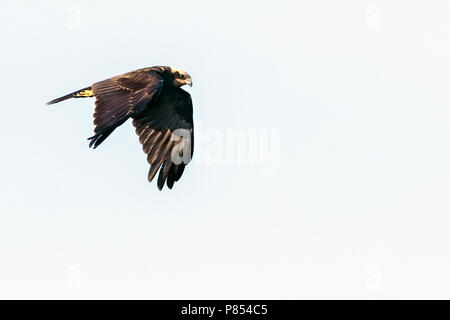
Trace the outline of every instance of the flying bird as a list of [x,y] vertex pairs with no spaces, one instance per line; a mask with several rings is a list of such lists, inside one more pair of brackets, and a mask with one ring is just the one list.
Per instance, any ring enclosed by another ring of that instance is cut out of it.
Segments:
[[94,126],[94,135],[87,140],[90,140],[89,147],[96,148],[118,127],[131,118],[144,151],[147,155],[147,160],[150,165],[148,179],[150,183],[159,171],[157,182],[158,189],[162,190],[165,183],[170,190],[180,178],[186,166],[192,157],[194,144],[193,127],[193,111],[191,95],[180,87],[187,85],[192,86],[192,79],[185,71],[167,66],[157,66],[136,70],[98,82],[92,85],[46,103],[49,105],[73,98],[95,97]]

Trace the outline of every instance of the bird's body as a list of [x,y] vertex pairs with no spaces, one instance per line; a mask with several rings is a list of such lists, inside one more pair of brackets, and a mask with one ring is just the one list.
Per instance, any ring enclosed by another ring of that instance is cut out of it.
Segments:
[[94,128],[95,135],[89,138],[90,142],[89,146],[96,148],[118,127],[131,117],[144,151],[147,155],[147,160],[150,165],[148,180],[152,181],[159,169],[157,185],[160,191],[166,182],[168,187],[172,188],[174,182],[179,180],[184,170],[185,165],[190,161],[193,153],[193,133],[192,102],[190,94],[180,87],[186,84],[193,85],[190,76],[184,71],[166,66],[162,67],[153,67],[136,70],[95,83],[91,86],[87,87],[51,101],[47,104],[52,104],[72,98],[95,97]]

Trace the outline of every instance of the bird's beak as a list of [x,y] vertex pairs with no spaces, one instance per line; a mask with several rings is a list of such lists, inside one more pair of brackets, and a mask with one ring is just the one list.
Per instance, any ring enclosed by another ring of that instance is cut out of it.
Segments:
[[189,79],[189,82],[188,84],[191,88],[193,84],[193,83],[191,79]]

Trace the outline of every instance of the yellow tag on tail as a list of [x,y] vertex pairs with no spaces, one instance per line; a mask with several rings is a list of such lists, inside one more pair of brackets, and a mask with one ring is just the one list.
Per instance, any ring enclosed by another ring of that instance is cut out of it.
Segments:
[[80,91],[75,94],[76,97],[92,97],[93,95],[93,91],[90,89],[86,90],[84,90]]

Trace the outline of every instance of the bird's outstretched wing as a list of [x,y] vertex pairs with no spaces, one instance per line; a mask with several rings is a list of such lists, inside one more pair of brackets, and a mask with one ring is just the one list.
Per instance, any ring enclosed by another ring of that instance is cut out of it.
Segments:
[[163,78],[149,68],[134,71],[102,81],[96,83],[92,85],[92,90],[93,94],[96,99],[95,104],[96,105],[94,115],[95,135],[89,138],[90,142],[89,146],[95,148],[99,145],[119,126],[124,123],[127,119],[144,111],[151,101],[157,98],[161,91],[163,84]]
[[151,182],[159,170],[157,185],[160,191],[167,180],[167,186],[171,189],[175,181],[178,181],[183,173],[185,165],[189,162],[192,156],[194,143],[193,133],[192,101],[189,93],[179,88],[170,90],[163,91],[157,100],[146,110],[139,115],[133,118],[133,124],[136,128],[136,132],[143,147],[143,151],[147,154],[147,160],[150,165],[148,180]]

